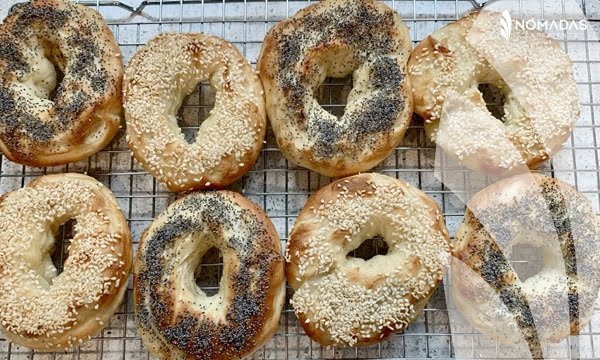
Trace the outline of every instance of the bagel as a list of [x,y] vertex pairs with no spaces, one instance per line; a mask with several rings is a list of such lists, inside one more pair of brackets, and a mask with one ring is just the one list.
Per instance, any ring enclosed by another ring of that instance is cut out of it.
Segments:
[[[303,9],[289,19],[282,21],[269,31],[264,41],[258,63],[259,75],[265,88],[267,109],[276,140],[284,156],[293,163],[332,177],[351,175],[374,167],[386,158],[402,140],[412,116],[412,94],[406,70],[406,64],[412,45],[408,30],[397,13],[382,2],[370,0],[325,0]],[[339,119],[321,107],[314,94],[328,77],[342,78],[353,75],[353,88],[348,97],[344,115]]]
[[[24,188],[3,195],[0,199],[0,275],[2,282],[0,289],[0,325],[6,337],[17,344],[41,351],[57,351],[80,344],[103,329],[120,304],[126,291],[131,262],[131,240],[127,223],[112,193],[98,181],[85,175],[68,173],[57,175],[48,175],[36,179]],[[51,257],[55,243],[54,235],[61,225],[71,219],[76,220],[75,232],[68,249],[69,253],[64,263],[62,272],[58,274]]]
[[[374,344],[405,328],[418,316],[442,279],[449,255],[449,238],[439,206],[421,191],[399,180],[379,174],[361,174],[331,183],[312,195],[300,214],[290,235],[287,254],[287,280],[295,292],[290,301],[307,335],[324,346],[358,346]],[[388,254],[376,256],[367,261],[346,256],[349,252],[357,248],[364,240],[376,236],[383,237],[389,248]]]
[[[425,39],[415,48],[409,60],[408,70],[413,88],[415,112],[424,118],[426,134],[453,158],[471,170],[489,175],[502,176],[525,172],[536,167],[559,151],[567,139],[580,113],[579,97],[571,61],[558,42],[539,32],[520,28],[514,25],[510,40],[503,39],[501,29],[502,14],[487,10],[472,13],[446,26]],[[505,100],[503,118],[497,119],[488,109],[481,93],[478,89],[479,84],[490,84],[496,87],[503,93]]]
[[[31,166],[54,166],[85,159],[102,149],[111,141],[119,129],[122,115],[121,90],[123,67],[118,45],[101,15],[91,8],[64,0],[33,0],[30,2],[16,5],[0,27],[0,149],[7,158],[18,163]],[[61,72],[65,76],[60,79]]]
[[[142,236],[134,265],[134,299],[138,330],[146,347],[154,354],[163,359],[238,359],[249,355],[271,337],[276,330],[285,298],[285,286],[284,263],[278,236],[272,224],[263,211],[239,194],[227,191],[203,193],[193,193],[175,202],[156,218]],[[223,259],[223,273],[218,294],[210,297],[196,285],[194,274],[202,259],[203,255],[213,247],[220,249]]]
[[[570,335],[577,335],[591,319],[600,284],[600,222],[586,197],[562,181],[538,174],[524,174],[502,180],[477,193],[469,202],[465,217],[456,234],[454,249],[457,264],[452,266],[452,292],[457,308],[476,328],[500,342],[515,344],[524,339],[529,347],[534,358],[543,358],[542,350],[544,342],[558,342]],[[542,266],[538,273],[526,279],[521,280],[510,262],[513,246],[525,244],[539,249],[543,254]]]
[[[253,165],[261,150],[266,129],[266,119],[262,85],[249,63],[231,43],[217,37],[200,34],[163,34],[151,40],[135,54],[126,71],[124,86],[124,103],[127,126],[128,143],[136,159],[155,177],[173,191],[183,191],[193,189],[221,188],[230,184],[245,174]],[[176,112],[180,108],[185,97],[191,93],[199,83],[208,80],[215,93],[215,104],[208,118],[201,124],[194,144],[188,144],[177,124]]]

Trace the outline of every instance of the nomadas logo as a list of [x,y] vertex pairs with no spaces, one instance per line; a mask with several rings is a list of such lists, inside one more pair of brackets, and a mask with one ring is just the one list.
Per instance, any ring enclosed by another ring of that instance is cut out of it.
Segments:
[[513,19],[509,11],[503,11],[500,18],[500,24],[501,26],[500,31],[503,38],[510,40],[513,29],[520,30],[537,30],[545,34],[554,31],[573,31],[571,30],[586,31],[588,28],[588,23],[586,19],[576,20],[567,20],[563,19],[559,20],[541,19]]

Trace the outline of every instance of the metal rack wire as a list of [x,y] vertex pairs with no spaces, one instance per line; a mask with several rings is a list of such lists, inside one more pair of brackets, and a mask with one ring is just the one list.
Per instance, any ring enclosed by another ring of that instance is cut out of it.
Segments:
[[[116,37],[126,62],[141,45],[160,32],[205,32],[220,36],[235,44],[250,61],[255,63],[265,34],[272,25],[308,5],[311,1],[214,0],[122,0],[89,0],[80,2],[95,8],[105,16]],[[350,358],[386,359],[399,358],[520,358],[519,353],[508,351],[470,327],[451,328],[450,319],[456,312],[446,301],[446,285],[436,292],[423,313],[405,332],[382,344],[360,349],[335,350],[323,348],[304,335],[290,307],[284,309],[277,335],[255,354],[254,359],[305,359]],[[22,187],[34,178],[45,174],[67,172],[86,172],[111,188],[116,195],[131,227],[135,250],[142,231],[175,198],[137,163],[131,158],[122,129],[111,145],[88,160],[59,167],[33,168],[17,165],[4,158],[0,161],[0,189],[2,193]],[[600,83],[600,43],[586,33],[583,38],[564,39],[564,47],[570,53],[573,49],[575,69],[582,100],[583,116],[566,146],[544,170],[574,185],[589,197],[596,211],[600,212],[600,164],[598,160],[600,146]],[[249,174],[232,187],[263,207],[276,226],[284,246],[295,219],[310,194],[331,180],[288,163],[277,148],[273,135],[269,129],[261,156]],[[426,139],[420,121],[416,118],[399,148],[375,170],[404,180],[425,191],[441,205],[452,235],[465,211],[459,194],[468,192],[469,174],[461,174],[463,189],[449,189],[435,175],[435,146]],[[40,353],[9,343],[0,334],[0,358],[13,359],[145,359],[149,356],[136,333],[133,312],[133,300],[130,281],[125,303],[102,333],[80,346],[63,353]],[[414,43],[470,10],[481,6],[481,2],[470,0],[393,0],[386,2],[398,11],[410,28]],[[214,99],[207,84],[200,84],[195,92],[187,98],[180,112],[180,125],[187,139],[192,141],[202,120],[207,117]],[[600,309],[598,315],[575,341],[568,341],[551,353],[557,358],[600,358]],[[348,81],[333,80],[326,83],[320,91],[320,102],[333,113],[343,111],[345,96],[349,89]],[[208,292],[217,286],[221,270],[219,255],[207,256],[198,283]],[[600,31],[600,2],[596,0],[578,0],[596,32]],[[59,267],[66,257],[71,228],[67,223],[57,236],[58,246],[53,258]],[[355,255],[364,257],[384,251],[380,240],[374,239],[370,246],[361,247]],[[513,259],[515,266],[528,263],[529,259],[525,256]]]

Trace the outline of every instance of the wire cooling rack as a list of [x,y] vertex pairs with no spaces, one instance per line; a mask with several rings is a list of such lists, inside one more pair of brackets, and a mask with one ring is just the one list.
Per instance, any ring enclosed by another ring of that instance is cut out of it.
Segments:
[[[137,0],[94,0],[81,2],[102,12],[114,33],[126,63],[140,46],[161,32],[204,32],[220,36],[235,44],[250,61],[255,65],[265,33],[276,23],[308,5],[310,1],[151,0],[141,3]],[[419,359],[430,358],[507,359],[524,357],[522,350],[497,344],[466,324],[452,325],[451,320],[461,317],[446,299],[447,284],[437,290],[423,313],[405,332],[379,345],[357,349],[336,350],[323,348],[305,336],[289,306],[285,307],[276,336],[252,356],[256,359],[305,359],[350,358],[381,359],[404,358]],[[600,42],[590,34],[600,32],[600,0],[577,0],[593,28],[575,38],[565,36],[563,45],[573,59],[582,105],[582,116],[565,148],[542,170],[573,185],[589,197],[597,213],[600,209],[600,163]],[[168,192],[132,158],[122,129],[112,144],[88,160],[59,167],[33,168],[17,165],[3,158],[0,164],[0,189],[2,193],[20,188],[36,177],[46,174],[68,172],[85,172],[110,187],[117,197],[130,225],[136,250],[141,233],[150,223],[176,196]],[[248,175],[231,187],[247,196],[265,210],[274,223],[285,246],[290,229],[309,195],[331,180],[288,163],[277,148],[273,135],[269,129],[260,158]],[[460,174],[451,191],[435,173],[436,149],[426,138],[420,121],[416,118],[401,145],[375,170],[404,180],[423,190],[441,205],[452,236],[463,216],[464,206],[461,195],[470,191],[471,174]],[[135,330],[131,280],[124,304],[103,332],[79,347],[60,353],[40,353],[9,343],[0,334],[0,359],[150,359]],[[398,11],[411,30],[412,40],[416,42],[481,4],[476,1],[460,0],[397,0],[386,2]],[[554,358],[600,358],[600,310],[597,305],[596,315],[578,338],[568,339],[547,351]],[[195,92],[187,98],[180,112],[180,125],[187,139],[193,141],[199,126],[212,107],[215,98],[207,84],[200,84]],[[351,88],[351,79],[327,81],[317,94],[322,105],[334,114],[343,114],[345,97]],[[209,294],[217,289],[221,268],[218,252],[210,252],[205,258],[197,283]],[[66,223],[57,234],[57,247],[53,258],[59,269],[67,255],[66,249],[72,234],[72,224]],[[381,239],[373,239],[355,251],[354,256],[367,257],[386,251]],[[519,251],[512,261],[517,270],[535,263],[525,251]],[[540,0],[521,0],[527,3]]]

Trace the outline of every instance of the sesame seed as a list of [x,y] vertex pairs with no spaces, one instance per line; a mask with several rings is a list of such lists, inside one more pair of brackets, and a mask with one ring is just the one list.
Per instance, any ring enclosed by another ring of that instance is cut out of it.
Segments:
[[[0,321],[5,331],[15,334],[27,333],[30,340],[38,342],[42,348],[46,339],[52,338],[54,342],[48,345],[58,349],[66,346],[65,340],[57,340],[56,334],[67,334],[75,327],[86,326],[88,319],[79,315],[89,308],[99,309],[101,303],[108,307],[122,299],[118,295],[111,299],[105,295],[111,286],[110,278],[118,278],[126,284],[129,271],[115,270],[120,262],[130,264],[131,260],[118,255],[110,247],[131,253],[130,234],[125,220],[112,193],[97,181],[85,175],[71,174],[41,176],[26,187],[6,194],[0,210],[0,270],[4,288],[14,290],[0,292]],[[74,236],[68,249],[69,254],[59,278],[47,279],[28,260],[31,249],[39,246],[41,236],[46,242],[46,236],[65,218],[75,218]],[[45,230],[42,234],[23,232],[33,224]],[[36,296],[22,298],[24,294],[31,292],[27,285],[36,282]],[[90,331],[94,332],[101,329],[97,326],[91,326]],[[68,343],[76,342],[80,339],[70,338]]]
[[[203,179],[210,178],[215,185],[224,186],[241,176],[247,160],[254,161],[260,150],[257,144],[263,140],[266,123],[262,86],[252,67],[236,48],[228,45],[226,41],[213,36],[198,34],[162,34],[149,41],[147,45],[137,52],[126,71],[124,85],[128,142],[136,157],[149,172],[173,191],[188,190],[203,185],[210,186]],[[217,105],[222,103],[233,105],[213,108],[208,118],[201,124],[196,142],[190,145],[180,131],[176,131],[176,116],[171,112],[198,83],[209,80],[216,91]],[[226,164],[234,165],[237,170],[222,172],[223,168],[231,167]],[[221,76],[212,76],[225,68]],[[210,134],[210,139],[202,139],[206,134]]]
[[[395,331],[403,330],[417,315],[413,302],[430,297],[446,269],[450,249],[448,235],[442,219],[433,215],[441,211],[433,202],[423,200],[427,196],[418,189],[398,180],[380,174],[361,174],[330,184],[313,195],[318,202],[328,204],[317,209],[307,208],[301,212],[291,233],[288,248],[288,273],[295,274],[295,281],[290,284],[296,290],[290,303],[305,325],[326,332],[337,345],[357,345],[357,337],[379,339],[386,328]],[[355,269],[363,264],[346,260],[346,254],[359,246],[364,239],[381,233],[390,234],[385,239],[390,251],[381,258],[379,265],[385,268],[385,272],[372,275],[384,279],[368,287],[351,279]],[[421,263],[420,271],[411,271],[405,262],[404,254],[409,254]],[[344,232],[345,244],[332,246],[332,236]],[[370,195],[365,189],[373,189]],[[360,326],[358,333],[355,326]]]
[[[427,135],[446,152],[454,156],[465,166],[473,170],[498,174],[508,174],[514,170],[522,171],[524,165],[531,166],[551,157],[568,137],[580,113],[579,98],[571,60],[555,40],[540,36],[539,32],[515,28],[509,41],[504,40],[495,25],[500,23],[500,14],[492,11],[469,15],[441,29],[420,44],[421,52],[417,51],[409,60],[409,71],[413,88],[424,101],[415,107],[415,111],[422,116],[430,126],[426,126]],[[488,109],[478,88],[479,84],[492,84],[502,90],[506,101],[503,119],[496,118]],[[463,74],[475,74],[467,79]],[[434,52],[429,52],[432,41]],[[471,31],[474,26],[477,31]]]

